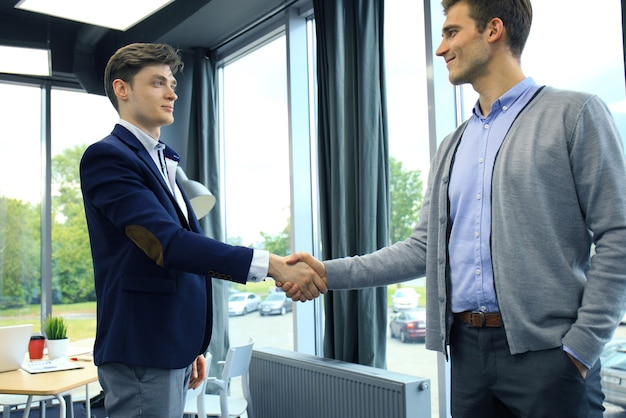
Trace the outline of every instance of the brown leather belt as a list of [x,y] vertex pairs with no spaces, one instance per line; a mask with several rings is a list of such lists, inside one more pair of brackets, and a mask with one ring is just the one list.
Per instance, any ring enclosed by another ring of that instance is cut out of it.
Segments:
[[501,315],[498,312],[492,313],[474,312],[467,311],[463,312],[454,314],[454,318],[472,326],[481,328],[485,327],[494,328],[498,328],[503,326]]

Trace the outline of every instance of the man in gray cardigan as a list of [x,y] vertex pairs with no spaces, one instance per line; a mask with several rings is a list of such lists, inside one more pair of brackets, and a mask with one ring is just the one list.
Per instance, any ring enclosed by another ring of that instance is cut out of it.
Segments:
[[[451,407],[454,418],[551,417],[601,417],[603,408],[599,376],[601,350],[616,329],[626,300],[626,168],[621,140],[606,105],[595,96],[540,86],[522,73],[520,59],[530,28],[533,13],[529,0],[444,0],[443,39],[436,53],[446,61],[452,84],[470,83],[480,95],[472,117],[442,142],[432,163],[428,187],[418,223],[409,239],[368,255],[320,262],[303,252],[291,257],[309,262],[331,289],[351,289],[385,285],[426,275],[427,347],[451,357]],[[288,295],[299,298],[298,286],[284,283]]]

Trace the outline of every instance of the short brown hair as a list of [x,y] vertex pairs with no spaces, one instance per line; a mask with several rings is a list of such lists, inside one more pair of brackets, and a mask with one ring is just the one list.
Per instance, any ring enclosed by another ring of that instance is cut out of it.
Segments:
[[532,8],[530,0],[442,0],[443,11],[446,16],[450,8],[458,3],[464,2],[470,7],[470,17],[475,21],[478,31],[482,33],[485,29],[490,20],[497,17],[501,19],[507,31],[507,43],[513,55],[519,59],[525,46],[529,34],[532,21]]
[[147,66],[164,64],[169,66],[174,74],[183,69],[184,65],[177,50],[167,44],[145,43],[133,43],[120,48],[111,56],[105,69],[104,78],[104,85],[106,94],[116,110],[119,110],[117,98],[113,89],[112,84],[115,79],[120,79],[131,84],[135,75],[142,69]]

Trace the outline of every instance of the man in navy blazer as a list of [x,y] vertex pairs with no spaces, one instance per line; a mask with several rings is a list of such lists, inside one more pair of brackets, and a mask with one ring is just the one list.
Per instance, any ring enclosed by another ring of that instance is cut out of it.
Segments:
[[[298,274],[279,257],[264,251],[229,245],[205,237],[187,198],[175,180],[176,167],[180,159],[176,152],[159,141],[160,128],[173,122],[176,80],[173,75],[184,66],[177,51],[164,44],[131,44],[119,49],[110,59],[105,70],[105,90],[121,118],[112,133],[86,150],[80,164],[80,176],[93,259],[97,302],[97,326],[94,355],[105,397],[105,406],[109,417],[182,417],[187,386],[197,387],[205,377],[206,365],[203,354],[210,343],[212,324],[211,277],[242,283],[261,280],[268,276],[280,278],[315,274],[305,263],[297,265]],[[317,285],[324,290],[324,281],[318,281],[316,286],[310,286],[303,300],[319,296]]]

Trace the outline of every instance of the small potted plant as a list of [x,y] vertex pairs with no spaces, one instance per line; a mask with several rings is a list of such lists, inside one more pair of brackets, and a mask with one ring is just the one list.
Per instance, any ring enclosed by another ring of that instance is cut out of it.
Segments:
[[43,322],[42,330],[47,340],[48,355],[49,359],[55,359],[67,356],[67,351],[69,343],[69,339],[67,335],[68,326],[63,317],[59,316],[49,316]]

